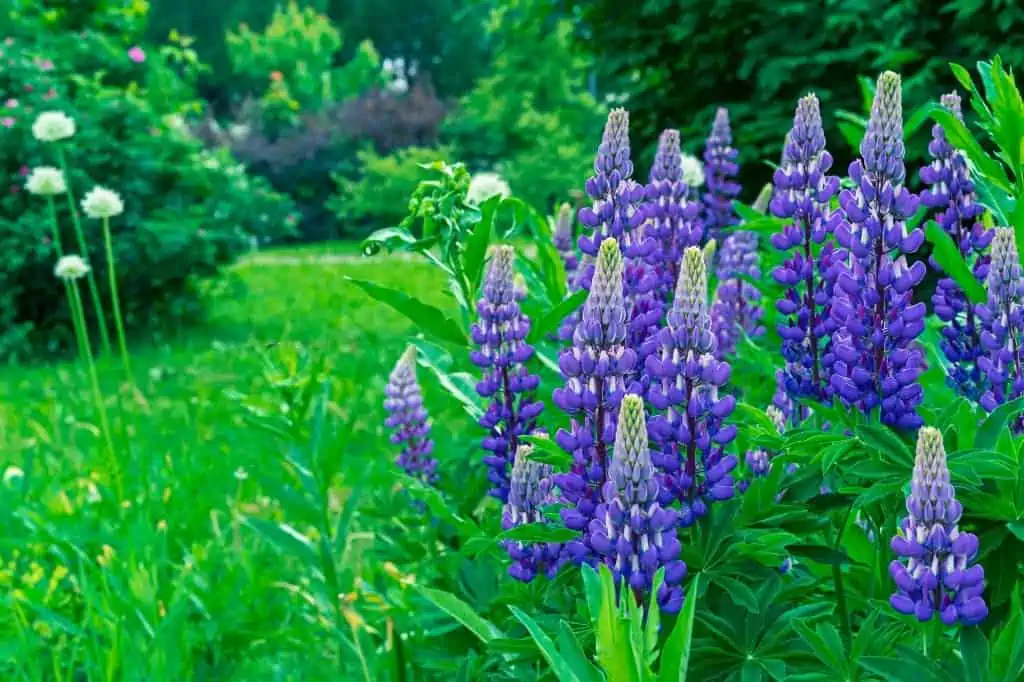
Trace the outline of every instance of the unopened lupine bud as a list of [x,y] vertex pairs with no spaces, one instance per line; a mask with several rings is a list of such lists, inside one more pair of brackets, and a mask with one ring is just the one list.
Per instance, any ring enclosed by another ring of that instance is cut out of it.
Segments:
[[573,214],[572,207],[567,203],[563,203],[560,207],[556,220],[553,235],[554,244],[562,258],[567,278],[571,283],[579,263],[576,251],[573,230]]
[[431,456],[434,445],[429,437],[430,421],[423,403],[423,397],[416,376],[416,348],[410,345],[395,365],[385,389],[384,407],[388,414],[385,424],[392,432],[389,442],[402,448],[395,462],[409,475],[429,484],[435,483],[437,478],[437,460]]
[[[532,447],[521,444],[517,450],[512,468],[508,500],[503,509],[502,528],[508,530],[523,525],[546,522],[541,508],[555,502],[552,491],[551,466],[530,459]],[[557,543],[526,543],[507,540],[504,544],[512,561],[508,571],[512,577],[523,582],[530,582],[537,574],[544,574],[551,579],[563,563],[562,545]]]

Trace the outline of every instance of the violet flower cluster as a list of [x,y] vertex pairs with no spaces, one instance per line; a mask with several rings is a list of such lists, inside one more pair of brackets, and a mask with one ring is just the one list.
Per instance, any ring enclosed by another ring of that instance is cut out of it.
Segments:
[[[545,522],[541,507],[552,504],[555,500],[552,488],[552,470],[550,466],[530,459],[531,446],[519,445],[512,468],[508,500],[503,509],[502,520],[502,529],[506,531],[522,525]],[[508,540],[503,543],[512,561],[508,569],[510,576],[523,582],[531,582],[539,573],[552,579],[565,562],[562,544],[556,543],[530,543]]]
[[434,484],[437,479],[437,460],[431,456],[435,443],[429,438],[430,420],[423,403],[423,397],[416,376],[416,348],[410,345],[395,365],[385,389],[384,407],[388,415],[384,425],[393,431],[389,442],[402,448],[395,462],[409,475],[428,484]]
[[736,426],[724,423],[735,407],[735,397],[728,395],[718,396],[730,376],[730,365],[715,358],[715,344],[707,301],[707,275],[704,254],[697,247],[688,247],[685,251],[674,299],[665,325],[657,334],[658,350],[647,357],[644,370],[648,378],[648,401],[657,414],[650,420],[649,431],[656,448],[651,457],[662,473],[659,501],[666,507],[678,499],[681,506],[680,523],[687,527],[706,513],[710,503],[731,498],[735,492],[732,471],[737,465],[736,456],[725,454],[724,449],[736,436]]
[[681,546],[677,536],[678,513],[659,504],[659,488],[648,442],[643,399],[636,395],[626,395],[622,402],[612,458],[609,467],[607,480],[602,487],[602,500],[587,528],[588,542],[611,570],[617,583],[626,582],[639,602],[643,603],[643,595],[651,590],[655,573],[664,566],[664,580],[656,597],[661,610],[667,613],[678,613],[683,603],[682,581],[686,572],[686,565],[680,560]]
[[[991,247],[991,258],[986,283],[988,298],[987,303],[978,305],[976,310],[982,325],[981,342],[984,352],[977,362],[988,378],[989,388],[981,397],[980,404],[989,412],[1002,404],[1024,396],[1024,279],[1012,228],[996,228]],[[1024,415],[1018,415],[1013,423],[1015,430],[1024,432]]]
[[533,348],[525,342],[531,324],[521,311],[515,286],[514,251],[510,246],[498,246],[494,250],[487,266],[482,289],[482,297],[477,304],[478,321],[472,326],[471,337],[478,348],[471,353],[471,361],[483,370],[483,376],[476,386],[477,394],[490,402],[479,422],[488,432],[481,445],[488,453],[484,459],[489,468],[488,478],[493,486],[489,493],[503,502],[508,500],[510,460],[517,449],[519,436],[531,433],[536,425],[536,419],[543,409],[543,403],[535,399],[534,393],[539,385],[539,377],[528,372],[526,364],[533,354]]
[[[760,478],[767,476],[771,469],[771,461],[774,454],[763,448],[754,448],[745,453],[746,472],[750,474],[751,480],[742,480],[737,483],[740,492],[745,493],[752,479]],[[774,405],[769,405],[765,411],[767,415],[772,422],[779,434],[784,433],[786,426],[786,417],[780,409]]]
[[[937,124],[932,128],[933,138],[928,147],[932,162],[920,170],[921,181],[930,186],[920,194],[922,204],[936,212],[936,222],[952,239],[978,279],[984,281],[988,268],[988,257],[984,254],[994,234],[985,228],[980,220],[985,208],[978,203],[964,154],[950,144],[941,125]],[[986,389],[986,376],[977,363],[983,352],[980,340],[981,326],[970,301],[952,278],[941,278],[932,299],[935,314],[943,321],[941,348],[949,362],[948,381],[957,392],[976,401]],[[960,97],[954,92],[941,97],[942,106],[962,121]],[[939,266],[932,260],[933,268]]]
[[776,302],[777,311],[785,318],[776,326],[783,343],[781,350],[785,364],[780,376],[784,392],[792,399],[808,398],[824,402],[832,398],[827,376],[832,361],[831,337],[837,325],[830,312],[834,283],[838,270],[837,252],[830,238],[840,214],[830,212],[830,202],[839,190],[839,178],[828,174],[833,160],[826,148],[818,99],[813,93],[801,98],[797,106],[792,129],[787,135],[781,164],[773,175],[774,193],[769,207],[773,215],[791,221],[780,232],[772,235],[771,242],[776,249],[789,253],[789,257],[772,272],[774,279],[787,288],[784,297]]
[[922,229],[908,231],[905,221],[915,214],[920,200],[903,185],[905,173],[900,77],[889,71],[879,77],[867,131],[861,145],[862,159],[852,162],[848,171],[857,188],[840,192],[840,204],[847,220],[835,227],[837,240],[850,256],[837,278],[831,313],[838,328],[832,338],[834,358],[829,387],[848,405],[856,407],[866,414],[879,407],[882,423],[903,428],[916,428],[923,422],[916,410],[924,395],[918,378],[924,367],[923,351],[916,340],[924,327],[925,304],[912,302],[913,290],[927,271],[923,262],[908,263],[905,256],[916,251],[925,240]]
[[719,281],[711,311],[712,325],[717,341],[717,351],[720,358],[735,353],[737,345],[743,334],[753,338],[763,335],[766,329],[760,324],[763,313],[760,291],[753,285],[739,276],[745,276],[756,280],[761,278],[757,252],[758,242],[756,233],[745,231],[733,231],[725,237],[717,259],[717,273]]
[[732,137],[728,112],[725,108],[718,108],[709,137],[707,138],[703,155],[707,190],[703,197],[704,208],[705,238],[720,239],[724,230],[738,223],[738,217],[734,211],[732,202],[740,193],[740,185],[734,180],[740,170],[737,162],[738,152],[732,145]]
[[903,614],[916,616],[922,622],[929,621],[936,613],[944,624],[976,625],[986,617],[988,610],[983,597],[984,572],[980,564],[970,565],[977,555],[979,543],[974,534],[959,532],[958,525],[963,510],[951,483],[941,432],[935,428],[923,427],[918,434],[917,449],[910,494],[906,500],[907,517],[903,519],[891,544],[892,549],[901,559],[890,562],[890,573],[898,588],[889,601],[894,609]]

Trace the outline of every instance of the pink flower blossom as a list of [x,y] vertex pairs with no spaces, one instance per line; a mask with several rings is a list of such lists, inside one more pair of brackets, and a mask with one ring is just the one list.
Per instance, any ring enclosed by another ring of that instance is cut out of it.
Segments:
[[51,87],[43,96],[43,100],[51,100],[57,97],[57,93],[55,89]]
[[19,174],[22,176],[28,176],[30,173],[30,168],[26,165],[22,165],[19,170]]
[[39,65],[40,69],[44,71],[51,71],[54,67],[54,61],[47,59],[40,61]]
[[7,128],[12,128],[15,124],[17,120],[13,117],[8,116],[0,119],[0,124]]
[[30,84],[24,84],[24,89],[26,92],[30,92],[34,91],[34,86]]
[[14,41],[13,37],[7,37],[4,41],[4,45],[10,46],[14,44]]
[[129,57],[133,62],[138,63],[143,63],[146,57],[145,52],[139,46],[135,46],[130,49],[128,53]]
[[5,107],[12,109],[18,107],[18,100],[14,98],[9,98],[5,103]]

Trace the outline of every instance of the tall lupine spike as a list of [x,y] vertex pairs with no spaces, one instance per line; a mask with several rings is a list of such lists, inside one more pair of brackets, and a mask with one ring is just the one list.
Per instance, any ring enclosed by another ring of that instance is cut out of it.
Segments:
[[644,603],[643,595],[651,590],[653,577],[660,568],[665,567],[664,580],[657,595],[658,606],[666,613],[677,613],[683,602],[682,582],[687,568],[680,558],[681,548],[677,535],[678,513],[659,504],[659,488],[648,442],[643,399],[636,395],[627,395],[622,402],[608,479],[602,486],[602,501],[587,528],[588,542],[598,553],[601,559],[612,571],[617,583],[625,580],[639,603]]
[[892,549],[902,560],[893,560],[890,565],[890,573],[898,588],[889,601],[894,609],[903,614],[914,615],[922,622],[928,621],[937,613],[944,624],[976,625],[989,613],[983,597],[984,571],[979,564],[968,567],[977,555],[979,543],[973,534],[959,532],[958,525],[963,510],[951,482],[941,432],[936,428],[922,427],[918,434],[917,448],[910,493],[906,501],[907,517],[903,519],[891,544]]
[[[981,396],[980,403],[989,412],[1005,402],[1024,396],[1024,279],[1012,228],[1001,227],[996,229],[991,246],[991,261],[987,274],[986,284],[988,299],[986,304],[979,304],[976,309],[982,325],[981,342],[985,354],[977,360],[989,380],[989,389]],[[1013,423],[1015,430],[1024,433],[1024,415],[1018,415]]]
[[798,102],[791,131],[787,134],[782,163],[773,176],[775,191],[770,206],[774,216],[792,221],[771,237],[772,246],[790,255],[772,274],[775,280],[787,288],[784,298],[776,302],[777,311],[785,318],[777,327],[782,343],[782,354],[786,364],[779,376],[784,390],[789,399],[808,398],[824,402],[831,400],[828,371],[832,361],[831,337],[837,326],[830,312],[834,283],[838,273],[838,259],[834,245],[829,238],[843,215],[830,211],[830,202],[839,190],[839,177],[828,175],[833,159],[826,149],[818,98],[810,93]]
[[846,261],[837,277],[831,311],[837,328],[832,338],[834,358],[829,386],[848,406],[854,406],[866,414],[879,407],[882,423],[903,428],[917,428],[923,422],[916,410],[924,395],[918,378],[924,368],[924,352],[916,340],[924,327],[925,304],[913,302],[913,290],[927,272],[923,262],[908,263],[905,255],[915,252],[925,240],[922,229],[907,230],[906,220],[915,214],[920,200],[902,185],[905,176],[900,77],[896,73],[884,72],[879,78],[867,131],[861,145],[862,160],[851,162],[849,173],[857,188],[840,192],[840,203],[846,218],[834,229],[838,243],[849,253],[837,253],[836,261]]
[[384,407],[388,414],[385,424],[392,432],[389,442],[402,448],[395,462],[409,475],[429,484],[434,484],[437,479],[437,460],[431,456],[434,444],[429,437],[430,421],[416,376],[416,348],[410,345],[399,359],[390,375],[385,391]]
[[760,323],[764,311],[761,305],[761,294],[757,288],[739,277],[746,276],[756,280],[760,278],[757,234],[747,231],[734,231],[726,236],[717,259],[717,273],[719,281],[711,311],[713,329],[717,339],[717,347],[720,358],[733,353],[743,333],[754,339],[764,334],[765,330]]
[[571,283],[580,262],[576,252],[573,230],[573,211],[571,205],[564,202],[560,207],[556,220],[553,236],[554,244],[562,258],[567,278]]
[[734,180],[740,170],[737,162],[738,152],[732,145],[732,135],[727,108],[718,108],[704,151],[704,168],[708,192],[703,195],[704,211],[705,238],[720,238],[721,232],[738,222],[732,203],[740,191],[740,185]]
[[703,236],[703,227],[699,220],[700,204],[689,200],[683,173],[679,134],[677,130],[668,129],[661,134],[646,194],[645,212],[648,220],[646,227],[649,236],[657,241],[656,270],[659,277],[658,297],[662,301],[669,301],[678,276],[678,267],[683,248],[700,244]]
[[[920,171],[921,181],[930,186],[920,194],[922,204],[933,210],[938,224],[952,239],[978,279],[984,281],[987,274],[989,259],[985,252],[993,237],[993,232],[986,229],[980,220],[985,208],[978,203],[964,154],[949,143],[941,125],[935,124],[932,130],[933,138],[928,147],[932,161]],[[932,301],[936,315],[943,321],[941,347],[950,364],[947,380],[958,393],[976,401],[986,390],[987,377],[978,365],[978,359],[984,353],[980,342],[981,326],[967,297],[952,278],[941,278],[938,283]],[[942,96],[941,105],[962,121],[960,98],[956,91]],[[938,269],[938,264],[931,258],[931,265]]]
[[483,294],[477,305],[478,320],[472,327],[471,336],[478,348],[471,353],[471,361],[483,370],[483,376],[476,386],[477,394],[490,401],[479,423],[490,432],[482,441],[482,448],[490,453],[483,459],[490,469],[488,477],[493,485],[489,493],[503,502],[508,500],[510,459],[516,451],[519,436],[531,433],[536,428],[536,419],[543,408],[543,403],[533,398],[539,383],[539,377],[528,372],[525,364],[533,356],[533,348],[525,342],[531,323],[521,311],[518,301],[526,292],[516,292],[514,265],[514,248],[502,245],[495,248],[488,263],[482,289]]
[[645,363],[649,403],[657,413],[650,421],[650,434],[655,443],[654,462],[662,472],[660,501],[665,507],[678,500],[681,506],[681,525],[689,526],[706,513],[709,502],[732,498],[734,485],[731,473],[738,463],[735,456],[725,454],[724,449],[736,436],[736,426],[723,423],[735,407],[735,398],[728,395],[719,397],[719,390],[726,385],[730,372],[730,365],[715,358],[715,343],[707,300],[707,275],[704,252],[696,247],[688,247],[684,253],[674,300],[667,317],[667,324],[657,333],[658,351],[648,356]]
[[[517,449],[512,469],[508,500],[503,508],[502,529],[507,530],[527,524],[546,523],[541,508],[555,502],[552,487],[552,470],[550,466],[530,459],[531,446],[521,445]],[[514,578],[523,582],[530,582],[538,573],[553,578],[564,562],[563,545],[556,543],[525,543],[510,540],[503,543],[513,562],[507,571]]]
[[[626,391],[626,378],[636,371],[637,353],[627,345],[627,313],[623,289],[624,262],[616,240],[609,238],[602,242],[597,259],[591,287],[573,336],[573,345],[562,350],[559,356],[559,366],[566,384],[553,392],[553,402],[572,417],[570,431],[560,430],[556,435],[556,443],[574,457],[570,472],[556,476],[556,482],[569,506],[560,511],[566,527],[583,531],[593,518],[608,465],[608,448],[613,443],[619,406]],[[574,560],[592,562],[596,557],[585,539],[568,543],[567,549]]]

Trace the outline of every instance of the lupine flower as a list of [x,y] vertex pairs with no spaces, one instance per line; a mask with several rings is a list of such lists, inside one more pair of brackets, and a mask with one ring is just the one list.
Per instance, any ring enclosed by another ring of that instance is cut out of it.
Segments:
[[[986,282],[988,297],[987,303],[977,305],[977,312],[982,324],[981,343],[985,353],[977,362],[986,374],[990,385],[979,401],[989,411],[1011,400],[1024,396],[1024,279],[1012,228],[996,228],[991,248],[991,259]],[[1018,416],[1015,421],[1016,430],[1024,430],[1024,416]]]
[[654,575],[661,566],[665,568],[664,581],[656,598],[661,610],[668,613],[677,613],[683,602],[682,581],[686,572],[686,565],[679,559],[681,548],[677,535],[678,513],[659,504],[659,488],[648,442],[643,399],[635,394],[623,398],[608,479],[602,486],[602,501],[587,529],[590,544],[599,554],[603,562],[611,569],[617,583],[626,581],[639,602],[643,603],[643,594],[650,591]]
[[503,502],[508,500],[510,459],[517,450],[519,436],[532,433],[537,415],[543,410],[543,403],[533,399],[540,378],[528,372],[525,364],[533,356],[533,348],[525,342],[530,326],[529,319],[521,312],[514,285],[514,249],[509,246],[497,246],[489,261],[482,288],[483,294],[477,305],[478,321],[471,330],[472,339],[478,348],[471,353],[471,361],[485,372],[476,386],[477,393],[490,402],[479,424],[490,431],[481,446],[490,453],[483,459],[490,469],[489,478],[493,486],[489,493]]
[[[763,448],[756,448],[747,451],[745,455],[745,464],[752,478],[758,478],[766,476],[770,473],[772,453]],[[784,433],[786,425],[786,418],[780,409],[773,405],[769,405],[765,410],[779,434]],[[746,492],[751,481],[741,480],[737,484],[741,493]]]
[[912,302],[914,288],[922,279],[927,269],[922,261],[908,265],[905,254],[914,253],[924,241],[923,230],[917,229],[908,232],[905,221],[916,213],[919,199],[903,186],[905,172],[900,77],[889,71],[880,75],[867,131],[861,145],[862,160],[851,162],[849,173],[857,188],[840,192],[840,203],[847,219],[835,228],[837,240],[850,256],[838,276],[831,310],[838,328],[833,335],[834,356],[829,386],[847,405],[855,406],[866,414],[878,407],[883,424],[914,429],[923,422],[915,410],[924,396],[918,378],[924,367],[923,351],[916,340],[924,327],[925,304]]
[[[952,239],[978,279],[984,281],[988,268],[988,258],[984,253],[993,238],[993,232],[986,229],[979,219],[985,209],[977,201],[965,156],[950,144],[941,126],[937,124],[932,128],[933,138],[928,147],[932,162],[920,170],[921,181],[931,186],[920,195],[922,204],[936,212],[936,221]],[[952,278],[941,278],[938,283],[932,301],[936,315],[943,321],[941,349],[950,363],[947,380],[956,391],[976,401],[985,390],[986,378],[978,365],[978,359],[982,354],[980,322],[966,296]],[[962,121],[960,97],[954,92],[942,96],[941,104]],[[939,266],[932,260],[933,268]]]
[[725,108],[718,108],[710,134],[707,139],[704,154],[704,170],[708,190],[704,195],[704,220],[707,238],[720,238],[722,231],[739,222],[731,203],[740,192],[740,186],[734,179],[738,173],[739,167],[736,161],[739,152],[732,146],[732,137],[728,112]]
[[713,330],[717,340],[717,351],[721,357],[734,353],[742,333],[752,338],[762,336],[765,330],[760,321],[763,315],[761,304],[761,294],[754,285],[738,277],[742,275],[756,280],[760,278],[757,249],[757,234],[746,231],[735,231],[726,236],[717,260],[717,273],[719,281],[711,311]]
[[482,172],[474,175],[471,179],[467,194],[467,202],[474,205],[479,205],[493,196],[507,197],[511,195],[511,190],[508,184],[499,174],[491,172]]
[[775,189],[770,206],[773,216],[793,221],[771,237],[771,244],[778,250],[791,253],[784,263],[772,272],[774,279],[787,288],[784,298],[776,302],[777,311],[785,317],[777,328],[782,341],[782,355],[786,362],[781,374],[782,385],[790,398],[809,398],[827,403],[832,395],[827,379],[831,359],[831,336],[837,325],[830,312],[834,281],[838,273],[838,261],[834,245],[828,240],[842,215],[830,212],[829,203],[839,190],[839,177],[827,175],[833,159],[826,149],[818,100],[812,93],[799,100],[794,118],[793,129],[787,134],[782,163],[772,176]]
[[736,426],[723,424],[735,406],[735,397],[719,395],[719,390],[726,385],[730,372],[730,365],[715,358],[715,344],[707,301],[707,273],[702,250],[689,246],[684,253],[678,284],[666,324],[657,334],[658,352],[647,356],[645,367],[649,385],[648,400],[653,409],[662,412],[651,419],[650,433],[657,446],[652,458],[663,474],[660,501],[665,507],[678,500],[681,506],[681,524],[687,527],[704,515],[710,502],[732,498],[734,485],[731,472],[738,462],[735,456],[725,454],[724,449],[736,436]]
[[[517,449],[512,469],[508,500],[503,509],[502,530],[508,530],[526,524],[546,522],[541,508],[554,502],[552,487],[552,470],[550,466],[530,459],[530,446],[520,445]],[[523,582],[530,582],[538,573],[553,578],[561,566],[565,563],[562,545],[555,543],[525,543],[508,540],[503,543],[513,562],[508,569],[509,575]]]
[[700,201],[700,189],[705,183],[704,167],[702,162],[696,157],[689,154],[683,153],[681,157],[682,180],[687,187],[687,199],[691,201]]
[[124,207],[122,199],[116,192],[100,186],[96,186],[87,192],[81,203],[84,212],[89,218],[100,219],[114,217],[123,213]]
[[51,196],[61,194],[67,190],[63,172],[57,168],[42,166],[31,170],[26,182],[26,188],[29,193],[42,196]]
[[572,281],[580,261],[576,253],[573,231],[573,214],[572,207],[567,203],[562,203],[556,221],[553,236],[555,246],[562,258],[568,281]]
[[409,475],[428,484],[436,483],[437,460],[431,456],[434,444],[429,435],[431,426],[428,414],[424,406],[421,390],[416,377],[416,348],[410,345],[395,365],[385,389],[384,407],[388,414],[385,424],[391,430],[390,443],[402,448],[395,462]]
[[906,500],[907,517],[903,519],[891,544],[892,549],[902,560],[893,560],[890,565],[890,573],[898,588],[889,601],[894,609],[903,614],[913,614],[922,622],[928,621],[937,613],[944,624],[976,625],[984,619],[989,611],[982,596],[984,588],[984,570],[979,564],[968,567],[978,553],[978,539],[973,534],[960,532],[957,525],[963,510],[951,482],[941,432],[935,428],[925,427],[919,430],[910,494]]
[[[572,530],[584,530],[594,515],[598,501],[600,486],[604,483],[609,459],[608,447],[614,442],[616,420],[620,404],[626,391],[626,376],[634,373],[637,361],[636,351],[627,346],[627,315],[623,290],[623,259],[615,239],[609,238],[602,243],[597,259],[590,290],[574,333],[572,346],[562,350],[559,356],[559,366],[566,384],[553,392],[553,402],[572,417],[570,431],[560,430],[556,435],[557,444],[574,457],[570,472],[556,476],[556,482],[569,506],[561,510],[563,523]],[[592,548],[584,541],[568,542],[567,549],[576,562],[593,561]]]
[[87,275],[90,269],[89,265],[79,255],[66,255],[58,260],[54,272],[55,276],[63,280],[68,281],[76,280]]
[[56,111],[48,111],[40,114],[32,125],[32,134],[38,140],[44,142],[54,142],[72,137],[76,130],[74,120],[62,112]]

